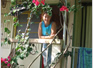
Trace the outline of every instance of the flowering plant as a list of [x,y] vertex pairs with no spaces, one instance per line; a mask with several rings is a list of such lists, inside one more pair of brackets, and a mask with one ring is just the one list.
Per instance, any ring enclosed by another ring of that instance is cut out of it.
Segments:
[[[18,65],[18,61],[17,61],[19,58],[23,60],[27,57],[28,57],[30,53],[32,50],[32,49],[29,45],[29,40],[28,42],[29,38],[29,36],[27,37],[25,36],[30,34],[29,33],[30,29],[28,28],[31,23],[32,25],[31,19],[33,14],[39,16],[40,15],[42,11],[46,11],[51,17],[52,13],[52,9],[46,2],[45,4],[45,0],[40,1],[36,0],[29,0],[25,1],[25,0],[22,2],[21,6],[16,4],[16,1],[15,0],[11,0],[11,3],[14,7],[9,8],[11,9],[9,14],[5,14],[5,16],[11,15],[15,15],[15,17],[13,17],[14,25],[13,26],[15,27],[20,26],[19,22],[16,16],[17,13],[20,14],[19,12],[24,12],[22,11],[26,10],[30,11],[30,17],[27,19],[29,19],[25,30],[24,34],[20,34],[20,30],[19,29],[18,33],[15,38],[16,40],[17,38],[18,42],[24,42],[22,43],[17,43],[19,44],[15,47],[17,48],[12,49],[10,54],[12,55],[13,53],[13,55],[10,59],[9,61],[9,57],[7,58],[6,59],[5,61],[3,58],[1,58],[2,62],[1,60],[2,65],[5,65],[10,66],[10,65],[14,67],[12,68],[14,68]],[[6,27],[5,31],[8,35],[9,34],[12,32],[7,28]],[[7,37],[5,40],[5,43],[6,41],[9,45],[9,41]]]
[[[37,6],[41,3],[37,0],[33,0],[32,3],[35,3],[36,7]],[[41,2],[44,6],[45,4],[45,0],[42,0]]]
[[46,2],[45,4],[45,0],[41,0],[40,2],[37,0],[32,0],[32,2],[34,5],[35,6],[31,7],[32,14],[33,13],[37,15],[41,14],[41,10],[46,11],[51,17],[52,13],[52,9]]
[[60,11],[64,11],[68,12],[69,11],[67,7],[63,5],[60,9]]
[[[47,3],[45,3],[45,0],[38,1],[38,0],[27,0],[27,1],[23,0],[22,4],[19,4],[17,5],[14,3],[13,0],[12,1],[11,3],[12,3],[12,5],[16,5],[17,7],[12,7],[10,8],[11,10],[10,13],[9,13],[10,15],[15,15],[18,12],[18,14],[20,14],[20,11],[22,13],[25,10],[31,11],[31,13],[36,15],[39,16],[39,14],[41,14],[41,11],[47,11],[48,14],[51,16],[52,15],[52,11],[51,10],[53,9]],[[15,0],[14,1],[15,1]],[[22,11],[22,12],[21,11]]]
[[1,58],[1,66],[9,66],[7,67],[11,66],[11,62],[10,64],[11,60],[10,56],[6,57],[8,58]]

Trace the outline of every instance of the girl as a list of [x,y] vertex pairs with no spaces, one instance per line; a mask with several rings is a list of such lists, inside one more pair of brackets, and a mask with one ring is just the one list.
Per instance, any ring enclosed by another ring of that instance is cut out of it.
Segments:
[[[43,21],[39,23],[38,33],[38,37],[41,39],[52,39],[56,33],[56,26],[55,22],[51,22],[51,16],[49,16],[47,12],[44,12],[42,15],[42,17]],[[52,46],[51,44],[47,50],[43,52],[42,57],[43,55],[43,61],[44,59],[43,63],[44,61],[44,68],[47,68],[45,67],[49,68],[49,64],[51,63],[51,54]],[[48,44],[43,44],[42,49],[42,51],[46,48]]]

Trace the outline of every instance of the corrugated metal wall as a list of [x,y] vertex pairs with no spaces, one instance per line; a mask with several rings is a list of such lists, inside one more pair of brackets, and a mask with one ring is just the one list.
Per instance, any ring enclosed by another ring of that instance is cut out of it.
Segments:
[[[88,6],[86,2],[84,6],[83,4],[83,8],[78,10],[75,15],[75,20],[74,27],[73,31],[74,29],[73,33],[74,31],[73,40],[73,46],[77,47],[81,47],[92,48],[92,6],[88,4]],[[77,64],[78,50],[76,50],[75,53],[75,57],[74,62],[75,60],[74,67],[75,68],[76,68]],[[76,6],[79,5],[80,5],[82,4],[77,1],[79,0],[75,0],[76,2]]]
[[87,13],[86,26],[86,34],[85,47],[90,48],[92,48],[92,6],[87,6]]
[[[85,7],[84,5],[84,8],[77,11],[76,14],[75,22],[74,27],[75,27],[74,32],[74,38],[73,43],[74,41],[74,46],[79,47],[79,46],[91,48],[92,46],[92,6],[89,6]],[[86,8],[87,8],[87,9],[86,10]],[[86,11],[86,12],[85,13],[85,11]]]

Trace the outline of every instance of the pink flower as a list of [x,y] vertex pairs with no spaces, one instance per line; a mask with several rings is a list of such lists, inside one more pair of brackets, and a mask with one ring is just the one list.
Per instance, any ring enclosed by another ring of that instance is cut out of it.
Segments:
[[35,3],[35,0],[33,0],[32,3]]
[[45,5],[44,1],[41,1],[42,4]]
[[[40,4],[38,0],[33,0],[32,3],[35,3],[36,7],[37,6]],[[44,6],[45,4],[45,0],[42,0],[41,2]]]
[[6,57],[5,59],[2,60],[5,61],[6,61]]
[[66,6],[62,6],[60,9],[60,11],[65,11],[66,9],[67,13],[69,11],[67,7]]
[[64,11],[64,8],[60,8],[60,11]]
[[7,66],[11,66],[10,62],[9,64],[8,62]]
[[9,55],[8,58],[8,62],[12,60],[11,59]]
[[11,61],[11,57],[10,59],[9,57],[8,62]]
[[45,4],[45,0],[42,0],[41,2],[44,6]]
[[1,57],[1,64],[4,60],[3,57],[2,59]]
[[9,55],[8,58],[9,59],[11,59]]
[[6,64],[9,62],[7,61],[3,62]]
[[66,9],[67,12],[70,10]]
[[35,2],[36,7],[37,5],[38,7],[39,3],[38,0]]

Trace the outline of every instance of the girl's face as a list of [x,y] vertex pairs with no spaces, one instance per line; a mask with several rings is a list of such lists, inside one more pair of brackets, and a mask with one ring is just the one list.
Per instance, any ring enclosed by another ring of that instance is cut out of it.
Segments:
[[46,13],[44,13],[43,16],[43,20],[45,24],[49,24],[50,22],[51,16],[50,16]]

